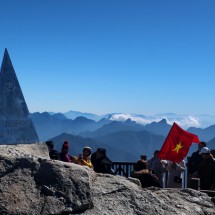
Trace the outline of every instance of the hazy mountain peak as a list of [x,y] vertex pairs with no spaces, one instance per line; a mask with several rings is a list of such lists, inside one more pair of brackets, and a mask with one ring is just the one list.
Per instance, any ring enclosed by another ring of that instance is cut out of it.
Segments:
[[63,114],[61,113],[56,113],[52,115],[54,117],[61,120],[66,119],[68,118]]
[[101,119],[102,118],[104,117],[102,116],[101,116],[94,114],[88,113],[84,113],[77,111],[71,111],[73,110],[69,111],[63,114],[69,119],[76,119],[78,117],[85,117],[89,119],[91,119],[95,121],[97,121]]
[[167,124],[167,120],[166,119],[163,119],[157,123],[161,124]]

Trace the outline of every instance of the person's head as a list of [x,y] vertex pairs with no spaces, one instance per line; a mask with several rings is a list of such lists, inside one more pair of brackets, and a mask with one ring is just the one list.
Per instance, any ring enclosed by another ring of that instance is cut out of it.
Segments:
[[60,150],[64,153],[68,153],[69,149],[69,145],[68,141],[64,141],[63,145],[62,146],[62,150]]
[[200,152],[202,148],[207,146],[206,142],[202,141],[198,144],[198,151]]
[[204,147],[203,146],[199,154],[201,155],[203,159],[206,159],[211,157],[212,156],[209,149],[210,148]]
[[88,157],[91,156],[92,150],[90,147],[87,146],[83,148],[83,155],[84,157]]
[[140,158],[142,160],[147,160],[147,156],[145,155],[141,155]]
[[134,171],[148,170],[146,169],[148,169],[147,166],[147,162],[145,160],[139,159],[141,160],[138,160],[136,164],[134,166]]
[[50,140],[51,141],[47,141],[45,142],[48,147],[49,150],[53,150],[54,148],[54,142]]
[[96,152],[96,158],[105,157],[106,157],[106,149],[102,148],[98,148]]
[[159,150],[155,150],[154,152],[154,156],[157,157],[159,152],[161,152]]

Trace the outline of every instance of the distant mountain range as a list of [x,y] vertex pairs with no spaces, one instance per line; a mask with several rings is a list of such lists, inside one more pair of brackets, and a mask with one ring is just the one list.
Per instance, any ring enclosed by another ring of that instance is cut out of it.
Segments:
[[103,115],[99,115],[88,113],[84,113],[77,111],[71,111],[73,110],[63,113],[68,119],[74,119],[81,116],[97,121],[101,120],[103,118],[109,119],[113,121],[126,121],[127,119],[131,119],[131,120],[136,122],[139,124],[144,125],[148,124],[152,122],[158,122],[162,120],[162,119],[166,119],[167,123],[171,125],[175,122],[176,122],[185,129],[189,128],[190,127],[205,128],[215,124],[215,116],[213,115],[202,114],[200,115],[180,115],[172,113],[168,113],[152,115],[133,114],[117,113],[111,113]]
[[33,121],[39,137],[40,141],[44,141],[50,138],[60,134],[64,132],[70,133],[76,135],[84,131],[93,131],[101,127],[107,123],[109,123],[109,119],[101,119],[101,120],[97,122],[93,120],[80,116],[73,120],[71,119],[66,118],[63,114],[57,113],[59,114],[51,114],[47,112],[46,112],[41,113],[37,112],[30,115]]
[[75,136],[67,133],[63,133],[55,137],[51,138],[55,144],[55,148],[60,151],[62,146],[63,141],[66,140],[70,143],[70,149],[69,151],[70,155],[74,155],[78,156],[79,153],[82,153],[83,146],[90,146],[94,152],[98,148],[105,148],[107,151],[107,155],[114,161],[121,161],[134,162],[140,159],[140,155],[144,155],[151,156],[156,149],[160,149],[165,138],[162,136],[157,135],[153,135],[145,131],[140,132],[128,131],[121,131],[113,133],[97,138],[84,138],[79,136]]
[[[93,114],[85,113],[81,117],[81,112],[68,112],[74,119],[68,118],[69,114],[55,113],[50,113],[46,112],[42,113],[37,113],[30,114],[33,121],[41,142],[51,139],[55,142],[56,147],[59,151],[64,140],[68,140],[71,144],[70,151],[70,155],[78,155],[82,150],[85,145],[90,146],[94,150],[99,147],[103,147],[106,148],[111,159],[117,161],[135,161],[139,158],[141,154],[151,157],[156,149],[160,149],[172,125],[168,123],[169,118],[173,119],[173,114],[169,114],[168,120],[164,118],[157,122],[155,121],[144,124],[133,120],[144,116],[137,116],[128,118],[128,115],[116,114],[112,114],[104,115],[104,118],[96,118],[97,120],[88,119],[86,116],[93,117]],[[208,141],[210,148],[215,148],[215,124],[205,128],[190,127],[186,130],[199,136],[200,140]],[[196,150],[196,145],[194,144],[190,149],[189,154]],[[76,113],[79,117],[74,118]],[[179,123],[179,116],[176,122]]]

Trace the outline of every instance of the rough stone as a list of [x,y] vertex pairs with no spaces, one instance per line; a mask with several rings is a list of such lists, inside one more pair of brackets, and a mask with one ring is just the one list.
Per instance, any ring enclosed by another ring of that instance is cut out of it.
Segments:
[[24,157],[28,158],[35,157],[39,157],[45,159],[49,159],[49,155],[48,148],[46,144],[36,143],[34,144],[24,144],[6,145],[0,145],[0,150],[1,154],[5,154],[10,156],[18,158],[19,157]]
[[[150,215],[154,214],[165,215],[215,215],[215,206],[211,198],[207,194],[191,189],[161,189],[153,187],[146,189],[140,188],[138,179],[127,178],[105,174],[97,174],[89,168],[70,163],[66,163],[59,161],[53,161],[42,157],[38,150],[37,154],[33,156],[24,156],[18,151],[14,153],[20,147],[14,147],[14,150],[2,150],[0,157],[0,214],[11,215],[41,215],[79,214],[92,215],[119,215]],[[29,147],[36,147],[36,145],[32,144],[23,148],[26,153],[31,151]],[[47,150],[46,146],[43,150]]]

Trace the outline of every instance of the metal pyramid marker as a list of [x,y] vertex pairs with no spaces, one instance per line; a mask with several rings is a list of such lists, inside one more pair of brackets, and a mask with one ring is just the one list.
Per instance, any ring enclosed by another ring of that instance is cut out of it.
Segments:
[[29,116],[29,112],[17,78],[16,74],[9,56],[7,49],[5,49],[4,55],[1,68],[0,75],[0,144],[7,144],[30,143],[34,143],[39,141],[38,136],[32,121]]

